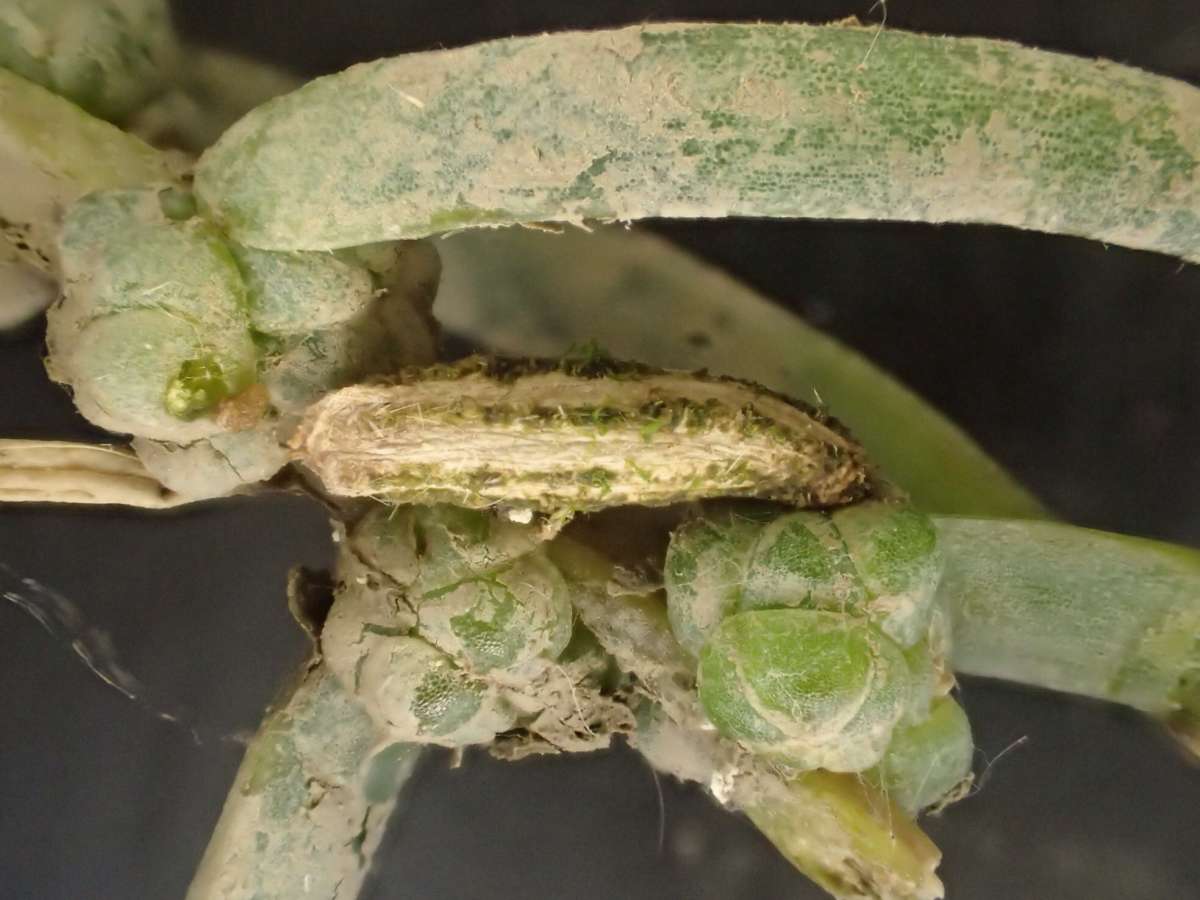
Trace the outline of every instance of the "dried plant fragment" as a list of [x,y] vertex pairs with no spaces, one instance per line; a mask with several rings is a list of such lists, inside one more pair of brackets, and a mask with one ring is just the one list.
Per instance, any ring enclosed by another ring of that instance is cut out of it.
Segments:
[[163,509],[189,502],[161,485],[131,452],[108,446],[49,441],[0,440],[0,502],[68,503],[125,505],[149,509]]

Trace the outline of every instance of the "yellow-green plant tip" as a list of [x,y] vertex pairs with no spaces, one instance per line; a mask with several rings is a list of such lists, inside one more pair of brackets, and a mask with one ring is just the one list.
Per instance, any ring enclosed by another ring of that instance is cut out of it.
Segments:
[[[199,340],[195,328],[169,313],[148,309],[97,318],[74,337],[68,354],[57,352],[52,361],[57,374],[73,386],[75,403],[82,413],[96,424],[109,429],[183,444],[221,433],[221,426],[209,415],[184,420],[169,413],[165,400],[168,387],[178,376],[183,362],[204,356],[210,345]],[[251,356],[253,350],[247,338],[246,346],[233,348]]]
[[890,796],[895,803],[911,815],[938,803],[956,790],[970,777],[973,760],[974,746],[969,722],[963,709],[949,696],[935,700],[927,718],[922,722],[897,728],[884,756],[876,768],[866,773],[866,777]]
[[194,194],[190,191],[175,187],[161,189],[158,194],[160,206],[164,215],[174,221],[185,221],[197,215],[197,207]]
[[884,900],[942,900],[944,889],[935,872],[942,856],[935,845],[900,809],[858,775],[816,771],[805,773],[789,782],[784,791],[775,791],[745,805],[746,814],[792,864],[836,898],[880,898]]
[[180,419],[189,420],[208,412],[231,395],[231,389],[225,372],[219,361],[210,356],[187,360],[180,366],[179,373],[167,385],[164,401],[168,413]]
[[723,621],[701,651],[698,678],[699,697],[710,719],[722,734],[742,742],[747,748],[802,769],[823,768],[833,771],[858,772],[875,765],[884,753],[893,729],[910,705],[911,677],[900,647],[865,621],[833,612],[788,609],[742,612]]

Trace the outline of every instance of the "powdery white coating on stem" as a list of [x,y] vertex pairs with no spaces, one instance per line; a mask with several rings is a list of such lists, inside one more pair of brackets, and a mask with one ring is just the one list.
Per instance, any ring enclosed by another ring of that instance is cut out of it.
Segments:
[[1200,89],[1126,67],[1027,49],[1000,41],[935,37],[854,27],[669,23],[512,39],[361,64],[264,105],[237,124],[200,160],[197,189],[211,213],[245,244],[274,249],[319,249],[482,226],[527,222],[752,216],[994,223],[1081,236],[1200,260]]
[[366,714],[323,666],[303,671],[277,707],[269,712],[245,756],[205,854],[187,894],[187,900],[333,900],[357,897],[400,790],[417,760],[416,748],[380,746],[378,734]]
[[868,492],[868,475],[857,447],[827,418],[758,387],[737,381],[602,363],[595,369],[543,364],[489,362],[473,359],[456,366],[413,371],[393,385],[351,387],[329,395],[310,410],[293,444],[299,460],[314,470],[332,493],[347,496],[374,496],[393,502],[448,502],[477,509],[501,503],[543,510],[590,510],[626,504],[661,505],[707,496],[750,496],[802,505],[834,505],[853,501]]

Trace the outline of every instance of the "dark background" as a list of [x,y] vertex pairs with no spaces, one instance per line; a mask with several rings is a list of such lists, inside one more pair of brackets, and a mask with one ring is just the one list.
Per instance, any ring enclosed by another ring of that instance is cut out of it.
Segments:
[[[28,508],[0,510],[0,564],[59,590],[109,635],[124,664],[149,687],[151,704],[188,707],[203,743],[109,689],[12,605],[0,606],[0,896],[7,898],[181,898],[241,756],[233,736],[253,728],[275,685],[303,650],[282,600],[285,571],[294,564],[324,565],[329,557],[328,527],[317,509],[300,500],[234,501],[168,516]],[[1148,254],[1001,229],[738,222],[661,225],[659,230],[706,256],[881,362],[957,420],[1066,518],[1076,522],[1200,545],[1200,270]],[[473,756],[457,771],[440,760],[424,765],[389,836],[369,898],[489,900],[493,898],[818,898],[745,822],[717,810],[696,790],[656,781],[634,755],[623,750],[601,756],[504,764]],[[1200,895],[1200,776],[1148,722],[1122,711],[1010,687],[969,680],[962,693],[977,734],[983,791],[927,825],[946,855],[942,873],[952,898],[1188,898]],[[176,3],[182,29],[199,40],[246,51],[315,75],[370,57],[534,31],[682,18],[825,20],[869,13],[869,2],[593,2],[575,8],[558,2],[224,2]],[[1194,2],[1107,0],[894,2],[889,3],[889,27],[1011,38],[1050,49],[1105,56],[1200,84],[1200,15]],[[0,436],[96,438],[40,370],[40,334],[0,343]]]

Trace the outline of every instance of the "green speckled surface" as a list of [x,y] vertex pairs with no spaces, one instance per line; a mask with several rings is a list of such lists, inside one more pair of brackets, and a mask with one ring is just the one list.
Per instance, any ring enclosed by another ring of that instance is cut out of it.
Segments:
[[271,102],[236,124],[201,160],[197,190],[212,214],[245,244],[273,249],[322,249],[484,225],[596,219],[749,216],[989,222],[1076,235],[1200,260],[1200,90],[1126,67],[1020,48],[1010,43],[886,32],[868,55],[875,31],[849,26],[658,24],[508,40],[363,64]]

